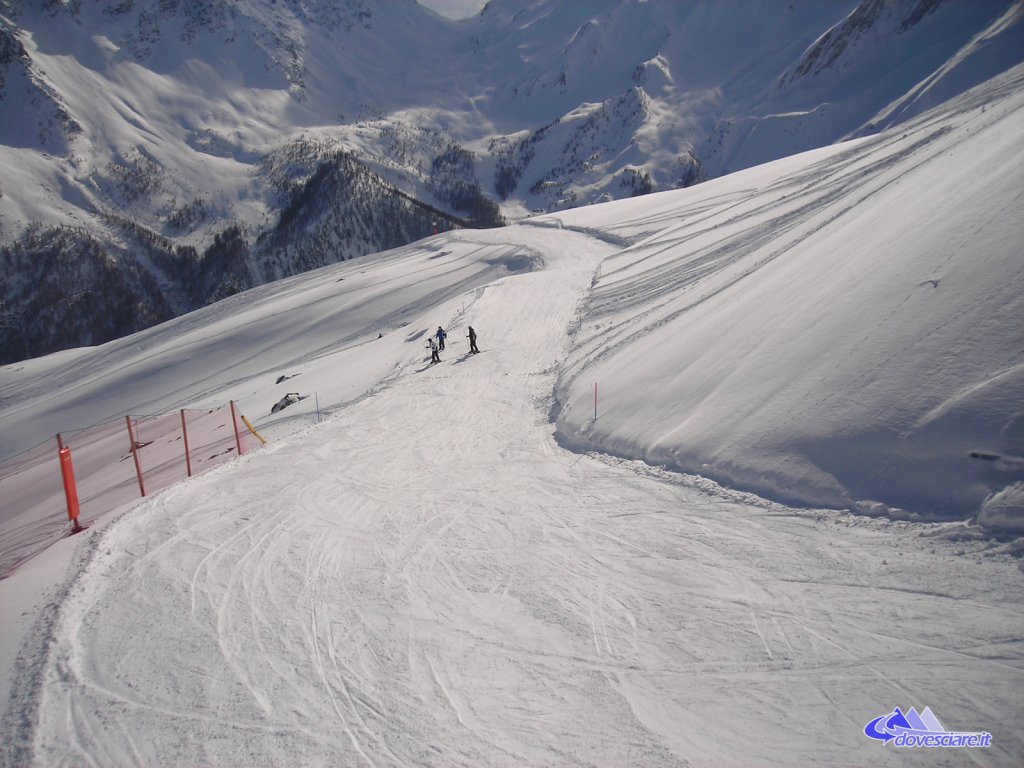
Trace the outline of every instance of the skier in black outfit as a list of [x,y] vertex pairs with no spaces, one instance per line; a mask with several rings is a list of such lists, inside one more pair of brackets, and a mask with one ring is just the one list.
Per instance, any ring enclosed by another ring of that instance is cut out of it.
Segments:
[[435,334],[440,349],[442,352],[445,348],[445,341],[447,334],[440,325]]
[[476,340],[477,336],[475,331],[472,326],[469,326],[468,331],[469,331],[468,336],[470,343],[470,353],[478,353],[479,351],[476,344]]

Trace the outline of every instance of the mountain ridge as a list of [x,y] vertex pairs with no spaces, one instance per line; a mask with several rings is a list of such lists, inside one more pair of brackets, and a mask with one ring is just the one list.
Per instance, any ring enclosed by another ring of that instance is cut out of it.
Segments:
[[[946,0],[733,3],[602,0],[584,5],[558,0],[492,0],[477,17],[454,23],[409,0],[381,6],[365,2],[225,0],[209,3],[125,0],[90,3],[56,0],[0,5],[0,241],[6,265],[1,289],[4,362],[113,338],[266,280],[396,246],[395,231],[412,240],[449,226],[491,226],[528,215],[689,185],[755,164],[887,127],[1020,62],[1024,2],[1012,0],[960,4]],[[76,325],[68,297],[55,288],[74,279],[93,286],[99,310],[127,289],[140,307],[136,320],[106,333],[48,339],[51,327]],[[51,302],[31,302],[15,286],[20,252],[41,256],[40,242],[63,242]],[[147,274],[165,294],[142,288],[143,278],[103,289],[106,271],[84,268],[94,244],[127,273]],[[307,222],[319,235],[295,225],[296,195],[324,198],[316,208],[335,222]],[[342,154],[348,183],[324,187]],[[226,239],[246,246],[226,262],[219,250]],[[72,249],[75,232],[89,235]]]

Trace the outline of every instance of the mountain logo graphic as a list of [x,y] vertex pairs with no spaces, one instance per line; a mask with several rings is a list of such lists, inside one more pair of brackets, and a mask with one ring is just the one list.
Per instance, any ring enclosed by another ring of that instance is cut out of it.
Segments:
[[868,737],[899,748],[913,747],[936,748],[988,748],[991,744],[991,734],[987,732],[960,732],[946,731],[928,706],[919,714],[913,706],[905,713],[897,707],[890,713],[874,718],[864,727],[864,734]]

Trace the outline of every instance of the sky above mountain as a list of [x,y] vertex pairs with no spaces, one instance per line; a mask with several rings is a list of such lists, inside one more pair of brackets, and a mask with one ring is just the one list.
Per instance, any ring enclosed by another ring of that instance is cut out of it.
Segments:
[[487,0],[417,0],[423,5],[446,17],[456,20],[466,19],[478,14],[487,3]]

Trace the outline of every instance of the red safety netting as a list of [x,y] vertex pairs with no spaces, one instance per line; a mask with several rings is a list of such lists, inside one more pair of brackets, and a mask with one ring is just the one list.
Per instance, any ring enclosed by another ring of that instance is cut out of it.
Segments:
[[54,503],[63,504],[63,494],[56,441],[50,441],[26,452],[0,466],[0,576],[5,574],[28,556],[45,548],[63,536],[67,527],[66,510]]
[[0,465],[0,496],[3,506],[0,515],[0,576],[8,574],[16,566],[62,537],[69,529],[68,510],[57,453],[60,443],[70,449],[80,510],[79,522],[85,526],[102,514],[191,476],[259,447],[261,440],[251,431],[231,404],[212,410],[190,410],[154,416],[125,418],[62,435]]

